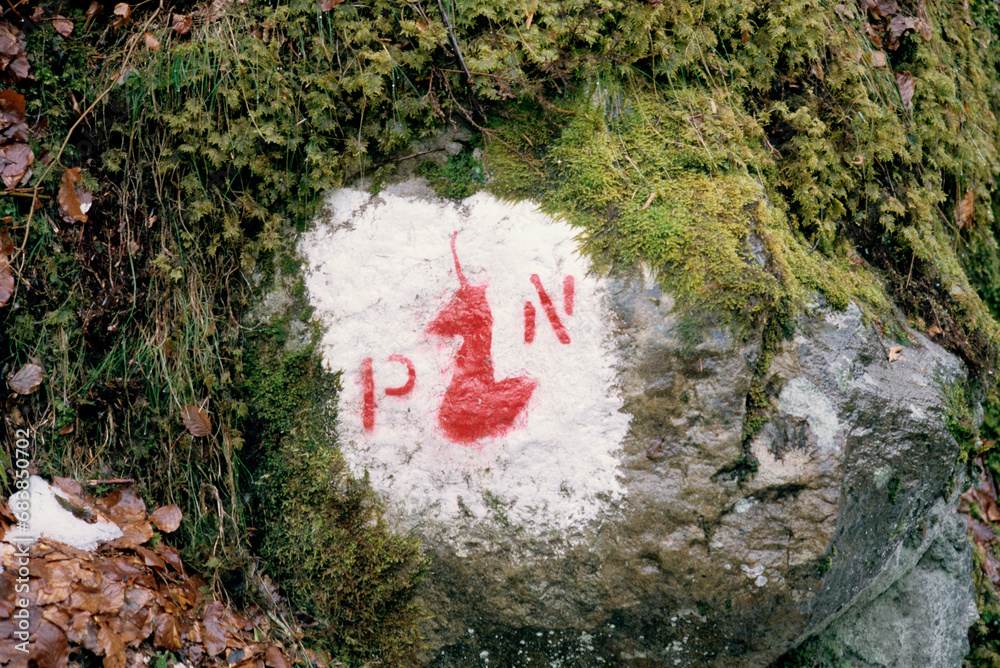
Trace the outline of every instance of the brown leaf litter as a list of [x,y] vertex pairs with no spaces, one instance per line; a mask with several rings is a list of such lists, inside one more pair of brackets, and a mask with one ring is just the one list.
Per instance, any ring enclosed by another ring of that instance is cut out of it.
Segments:
[[[57,477],[53,484],[66,494],[65,504],[73,506],[77,517],[110,520],[120,527],[124,535],[91,553],[42,538],[25,551],[15,542],[0,542],[0,562],[5,570],[0,576],[0,667],[23,668],[30,666],[67,668],[71,656],[85,651],[102,658],[104,668],[124,668],[135,664],[140,651],[167,650],[179,657],[186,665],[237,668],[284,668],[290,665],[282,648],[257,639],[268,631],[268,621],[255,610],[246,616],[233,613],[220,602],[206,599],[206,582],[186,572],[178,551],[155,537],[154,527],[167,534],[177,529],[182,519],[180,509],[172,504],[147,514],[144,502],[126,487],[98,499],[85,494],[78,482]],[[5,503],[0,502],[0,536],[17,523]],[[31,642],[20,645],[16,632],[26,623]]]

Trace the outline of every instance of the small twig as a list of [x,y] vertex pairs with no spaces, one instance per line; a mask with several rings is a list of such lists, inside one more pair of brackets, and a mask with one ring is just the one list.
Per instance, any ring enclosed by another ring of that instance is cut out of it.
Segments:
[[821,236],[820,234],[817,234],[817,237],[816,241],[813,246],[807,253],[807,255],[809,255],[816,250],[820,242]]
[[462,114],[473,127],[491,139],[498,142],[506,147],[513,152],[525,162],[541,179],[545,180],[545,174],[535,166],[534,161],[528,156],[519,151],[512,145],[497,135],[497,133],[489,128],[482,126],[475,121],[470,112],[461,105],[455,97],[447,78],[441,76],[444,83],[452,103]]
[[115,479],[93,479],[85,481],[87,485],[92,486],[107,484],[134,484],[136,481],[132,478],[117,478]]
[[904,290],[908,290],[912,276],[912,272],[914,264],[915,258],[915,253],[911,253],[911,261],[908,273],[908,275]]
[[473,81],[472,75],[469,70],[464,60],[455,34],[448,16],[443,5],[442,0],[437,0],[438,6],[443,18],[444,23],[449,32],[452,44],[456,52],[456,56],[466,75],[466,83],[471,85]]
[[408,155],[383,161],[373,166],[372,168],[377,168],[387,164],[397,163],[409,159],[436,152],[444,151],[446,147],[436,147],[438,148],[429,149],[421,151]]
[[[0,192],[0,196],[28,197],[34,197],[34,194],[32,190],[25,191],[19,190],[17,191],[10,191]],[[51,199],[51,196],[40,195],[36,197],[39,199]]]
[[[401,157],[384,160],[370,166],[366,169],[374,170],[379,168],[388,164],[393,164],[401,162],[405,160],[428,154],[446,150],[445,146],[421,151]],[[363,172],[359,171],[344,179],[345,183],[352,181]]]

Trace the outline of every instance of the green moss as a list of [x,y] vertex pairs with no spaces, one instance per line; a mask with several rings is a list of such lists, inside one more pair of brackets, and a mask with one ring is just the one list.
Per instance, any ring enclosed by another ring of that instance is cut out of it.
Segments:
[[295,354],[288,354],[274,337],[259,334],[248,341],[246,387],[252,445],[261,458],[255,490],[260,503],[260,518],[265,529],[259,547],[268,572],[274,576],[297,608],[305,611],[319,622],[309,637],[352,665],[397,665],[415,651],[419,638],[415,627],[422,615],[413,598],[414,587],[424,574],[425,562],[414,539],[392,533],[381,515],[381,504],[365,481],[351,477],[339,452],[329,438],[339,377],[324,370],[312,347]]
[[819,560],[817,564],[817,574],[821,576],[828,572],[832,566],[833,560],[833,555],[826,555]]
[[418,174],[427,178],[431,187],[443,197],[456,200],[462,200],[472,195],[484,186],[486,182],[482,163],[473,156],[473,150],[466,149],[457,155],[448,157],[443,167],[432,161],[427,161],[421,164],[417,170]]
[[[489,145],[487,167],[496,177],[490,187],[501,196],[517,197],[529,194],[540,198],[546,211],[563,216],[581,229],[584,246],[600,268],[631,272],[645,266],[658,274],[663,287],[676,296],[680,309],[715,312],[751,321],[779,310],[799,309],[810,292],[819,291],[839,307],[852,298],[882,309],[888,304],[875,276],[861,268],[811,252],[791,231],[782,210],[774,206],[761,177],[775,168],[766,151],[761,128],[739,106],[739,101],[721,90],[673,89],[658,92],[641,81],[632,81],[621,94],[608,93],[598,84],[573,107],[574,115],[548,147],[528,138],[529,128],[511,127],[501,141]],[[544,174],[543,186],[532,172],[515,168],[524,152],[534,152],[534,167]]]
[[945,420],[947,428],[960,446],[959,463],[970,462],[981,453],[984,443],[980,435],[977,421],[974,414],[975,403],[970,395],[971,390],[966,382],[956,382],[942,387],[945,404]]
[[851,662],[845,659],[842,651],[835,643],[824,642],[815,636],[806,640],[799,646],[780,657],[771,664],[770,668],[852,668]]
[[979,617],[969,630],[969,636],[971,649],[966,661],[971,668],[995,668],[1000,667],[1000,616],[1000,599],[988,578],[985,563],[987,556],[983,549],[994,549],[992,545],[986,547],[974,542],[973,547],[974,572],[976,580],[977,602]]
[[887,487],[888,496],[890,503],[895,503],[901,489],[901,478],[898,474],[892,476],[888,482]]

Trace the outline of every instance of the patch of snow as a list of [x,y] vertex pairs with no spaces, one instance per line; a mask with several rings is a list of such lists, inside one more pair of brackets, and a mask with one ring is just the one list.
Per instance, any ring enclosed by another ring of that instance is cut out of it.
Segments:
[[[58,502],[56,497],[67,499],[67,495],[61,490],[50,485],[39,476],[30,476],[29,481],[28,492],[29,518],[23,530],[20,523],[12,527],[4,537],[4,541],[29,538],[32,542],[42,539],[59,542],[82,550],[93,551],[101,543],[116,539],[123,535],[121,529],[115,524],[101,520],[89,523],[77,517]],[[18,507],[18,503],[24,501],[19,492],[14,492],[7,503],[13,509]]]

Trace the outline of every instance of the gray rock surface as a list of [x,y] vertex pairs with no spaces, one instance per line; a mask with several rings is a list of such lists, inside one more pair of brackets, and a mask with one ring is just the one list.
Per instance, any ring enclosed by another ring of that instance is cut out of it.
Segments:
[[[890,363],[886,349],[897,342],[883,338],[854,304],[841,313],[818,303],[794,323],[794,335],[782,344],[761,384],[771,405],[770,420],[751,440],[743,437],[748,391],[761,348],[761,334],[678,317],[669,296],[639,280],[621,280],[613,288],[625,408],[632,416],[631,430],[623,446],[621,476],[628,490],[627,500],[580,536],[521,541],[517,527],[508,527],[474,549],[430,542],[434,563],[422,598],[432,616],[427,628],[430,645],[418,663],[435,666],[764,666],[809,635],[824,631],[863,666],[950,666],[961,654],[970,615],[970,563],[960,530],[949,518],[945,499],[952,496],[958,446],[945,427],[944,387],[965,378],[961,362],[921,335],[910,330],[901,358]],[[748,478],[748,452],[756,462],[756,473]]]
[[[820,643],[837,648],[843,658],[855,668],[908,668],[914,666],[933,668],[959,667],[969,650],[967,630],[977,617],[976,598],[971,576],[972,554],[963,519],[951,512],[946,504],[938,502],[926,521],[938,524],[941,530],[911,570],[868,604],[856,606],[831,623],[820,636]],[[917,547],[924,547],[924,540]]]

